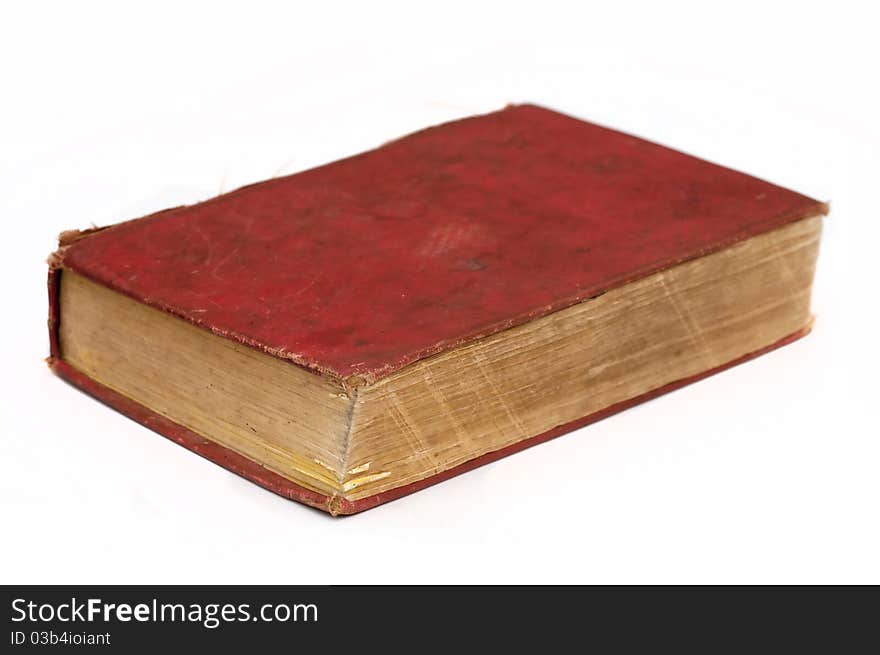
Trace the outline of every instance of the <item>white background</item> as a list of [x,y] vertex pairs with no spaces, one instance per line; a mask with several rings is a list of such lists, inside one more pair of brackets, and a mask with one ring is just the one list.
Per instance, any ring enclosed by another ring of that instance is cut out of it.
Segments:
[[[863,13],[870,3],[644,3],[378,3],[319,3],[9,3],[0,20],[0,211],[3,220],[0,457],[0,583],[715,582],[880,582],[877,268],[880,155],[877,16]],[[270,494],[171,443],[64,384],[47,370],[45,260],[61,230],[115,222],[333,160],[433,123],[498,108],[511,101],[531,101],[650,138],[832,202],[814,293],[815,332],[806,339],[748,364],[399,501],[348,519],[337,520]]]

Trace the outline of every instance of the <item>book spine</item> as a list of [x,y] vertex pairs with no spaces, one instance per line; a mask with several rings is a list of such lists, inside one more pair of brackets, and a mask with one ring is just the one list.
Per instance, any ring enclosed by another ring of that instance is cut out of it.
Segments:
[[49,361],[60,358],[60,349],[58,332],[59,324],[59,295],[60,277],[61,269],[53,264],[50,259],[50,267],[48,273],[48,322],[50,353]]

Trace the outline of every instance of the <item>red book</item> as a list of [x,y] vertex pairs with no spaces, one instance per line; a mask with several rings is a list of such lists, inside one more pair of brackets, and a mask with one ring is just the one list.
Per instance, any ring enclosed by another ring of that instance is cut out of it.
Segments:
[[824,204],[767,182],[640,139],[529,104],[429,128],[362,154],[307,171],[238,189],[207,201],[94,230],[65,233],[49,267],[51,364],[59,375],[152,429],[271,490],[337,514],[366,509],[697,379],[799,337],[809,329],[809,298]]

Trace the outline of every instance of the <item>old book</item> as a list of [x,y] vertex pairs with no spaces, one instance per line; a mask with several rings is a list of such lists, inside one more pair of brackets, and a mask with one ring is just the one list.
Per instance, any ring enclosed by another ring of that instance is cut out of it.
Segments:
[[49,267],[51,365],[58,375],[159,433],[274,492],[336,514],[356,513],[568,431],[797,339],[811,328],[810,295],[825,203],[638,138],[531,105],[523,105],[430,128],[345,160],[237,190],[210,200],[103,228],[63,233]]

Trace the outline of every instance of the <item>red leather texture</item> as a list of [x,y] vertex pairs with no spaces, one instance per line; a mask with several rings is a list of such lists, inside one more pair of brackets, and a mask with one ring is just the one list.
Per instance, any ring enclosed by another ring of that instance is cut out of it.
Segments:
[[352,502],[338,497],[330,497],[311,491],[208,439],[93,380],[62,360],[51,356],[49,362],[55,373],[70,383],[145,426],[215,463],[275,493],[337,516],[354,514],[397,499],[466,472],[602,419],[640,403],[682,387],[795,341],[810,332],[808,327],[775,343],[716,368],[668,384],[637,397],[629,399],[577,420],[496,451],[491,452],[430,477],[378,494]]
[[312,170],[250,186],[192,206],[176,208],[88,234],[62,248],[60,265],[187,321],[317,371],[347,379],[379,379],[420,358],[562,308],[648,274],[808,216],[827,212],[825,204],[757,179],[631,136],[529,104],[426,129],[374,150]]

